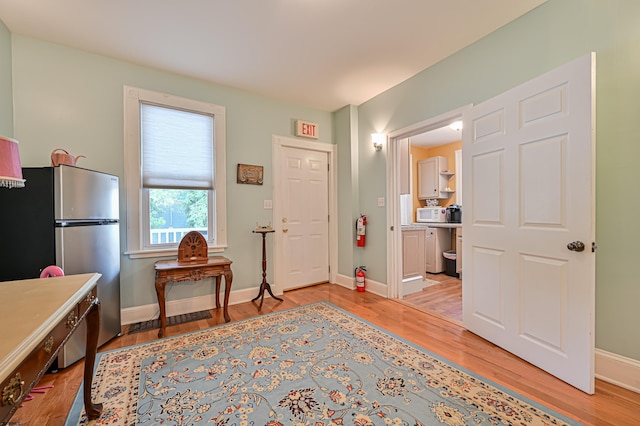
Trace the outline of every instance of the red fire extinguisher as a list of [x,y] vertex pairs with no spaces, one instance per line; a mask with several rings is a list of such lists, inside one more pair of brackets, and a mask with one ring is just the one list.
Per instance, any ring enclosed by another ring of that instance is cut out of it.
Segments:
[[366,215],[361,215],[356,222],[356,235],[357,247],[365,247],[367,218]]
[[364,292],[365,290],[365,275],[364,271],[366,271],[366,270],[365,266],[360,266],[356,268],[355,267],[356,286],[356,290],[359,292]]

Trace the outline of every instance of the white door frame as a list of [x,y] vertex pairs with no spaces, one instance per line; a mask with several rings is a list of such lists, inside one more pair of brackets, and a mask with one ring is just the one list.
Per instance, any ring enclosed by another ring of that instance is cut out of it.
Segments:
[[398,140],[443,127],[462,118],[463,111],[472,108],[472,103],[464,106],[400,129],[388,133],[388,145],[386,166],[387,180],[387,268],[387,298],[398,298],[401,293],[402,275],[402,242],[400,218],[400,157]]
[[283,288],[281,284],[284,279],[284,260],[283,251],[282,224],[274,219],[281,216],[282,202],[280,184],[282,180],[282,147],[288,147],[314,151],[327,152],[329,169],[328,176],[328,203],[329,219],[328,223],[329,241],[329,266],[330,270],[329,277],[330,283],[335,283],[338,266],[337,243],[338,239],[337,188],[337,147],[333,144],[304,140],[281,136],[272,135],[272,171],[273,202],[272,223],[275,231],[274,236],[273,265],[274,281],[272,285],[275,294],[283,294]]

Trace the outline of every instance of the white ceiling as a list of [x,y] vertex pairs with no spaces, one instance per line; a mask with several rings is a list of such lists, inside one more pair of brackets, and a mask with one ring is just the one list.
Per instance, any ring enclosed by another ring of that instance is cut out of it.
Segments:
[[13,34],[23,35],[90,52],[176,73],[323,110],[334,111],[348,104],[357,105],[394,86],[538,6],[547,0],[175,0],[0,0],[0,18]]
[[425,148],[437,146],[459,141],[462,139],[462,134],[460,130],[454,130],[447,125],[443,127],[410,137],[409,140],[411,145]]

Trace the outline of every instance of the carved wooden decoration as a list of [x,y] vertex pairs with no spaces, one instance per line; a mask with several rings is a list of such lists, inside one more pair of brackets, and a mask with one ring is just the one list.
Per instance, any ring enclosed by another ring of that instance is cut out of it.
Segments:
[[246,184],[263,185],[263,166],[240,164],[238,164],[237,169],[237,183],[242,184]]
[[208,256],[208,245],[206,240],[200,232],[196,231],[191,231],[184,236],[179,244],[178,253],[178,263],[194,263],[207,262]]

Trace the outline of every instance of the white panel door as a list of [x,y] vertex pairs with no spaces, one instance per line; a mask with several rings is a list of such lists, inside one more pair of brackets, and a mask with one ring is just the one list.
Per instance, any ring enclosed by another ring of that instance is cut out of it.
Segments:
[[284,278],[283,289],[286,290],[312,284],[329,281],[329,237],[328,184],[328,154],[325,152],[287,147],[283,147],[281,160],[283,181],[282,188],[282,216],[275,219],[280,221],[283,243]]
[[[594,393],[595,254],[591,247],[595,239],[594,112],[595,56],[587,55],[474,107],[464,114],[463,157],[465,199],[463,221],[464,234],[463,249],[463,319],[466,328],[584,391]],[[584,251],[577,249],[578,241],[584,244]]]

